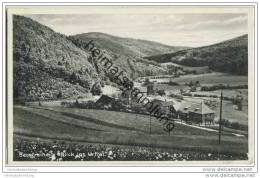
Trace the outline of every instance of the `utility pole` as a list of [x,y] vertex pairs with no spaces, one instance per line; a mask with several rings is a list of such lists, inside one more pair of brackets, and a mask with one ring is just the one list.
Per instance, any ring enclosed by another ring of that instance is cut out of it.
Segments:
[[127,98],[131,101],[129,101],[130,107],[132,110],[132,101],[133,97],[132,99],[132,94],[129,95],[131,96]]
[[[170,131],[171,133],[170,127],[168,133],[170,137]],[[167,122],[169,123],[169,119],[170,121],[169,117]]]
[[151,111],[150,113],[150,136],[151,134]]
[[219,145],[221,141],[221,132],[222,118],[222,101],[223,95],[221,90],[220,103],[220,112],[219,125]]

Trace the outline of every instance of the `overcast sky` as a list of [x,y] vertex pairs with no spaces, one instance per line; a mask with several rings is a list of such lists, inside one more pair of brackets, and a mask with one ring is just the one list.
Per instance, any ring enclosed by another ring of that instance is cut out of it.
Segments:
[[25,15],[51,28],[57,32],[67,35],[71,35],[90,32],[102,32],[117,36],[156,41],[165,44],[176,46],[184,46],[197,47],[212,44],[248,33],[247,20],[247,14],[175,14],[171,15],[165,14],[145,14],[139,15],[115,14],[116,15],[106,14],[65,15],[60,14],[58,15]]

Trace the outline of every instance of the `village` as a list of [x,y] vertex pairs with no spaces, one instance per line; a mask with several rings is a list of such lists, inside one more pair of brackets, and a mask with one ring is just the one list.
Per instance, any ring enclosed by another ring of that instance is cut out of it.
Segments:
[[[175,90],[172,89],[168,90],[162,89],[161,83],[154,80],[151,81],[147,78],[137,79],[134,83],[134,87],[155,106],[156,104],[160,109],[160,111],[164,113],[170,120],[184,124],[196,126],[202,129],[205,127],[218,130],[219,126],[219,121],[220,95],[211,95],[209,96],[205,95],[193,94],[191,93],[197,90],[203,90],[203,88],[197,80],[193,85],[189,84],[184,88],[179,89],[177,85]],[[75,100],[62,101],[61,105],[65,107],[72,107],[86,109],[97,109],[134,113],[149,115],[150,113],[144,105],[137,101],[137,98],[131,95],[131,91],[123,91],[115,87],[106,85],[104,86],[96,86],[94,85],[92,89],[92,95],[88,98],[77,99]],[[236,97],[228,97],[224,96],[223,99],[234,103],[235,109],[236,110],[242,109],[242,100],[243,100],[241,95],[237,95]],[[222,127],[226,127],[236,129],[240,126],[237,122],[232,123],[225,119],[222,122]],[[160,77],[150,77],[153,79],[166,77],[164,76]]]
[[[149,83],[145,86],[141,86],[139,82],[135,87],[140,90],[141,93],[147,98],[155,105],[159,106],[160,110],[166,114],[170,119],[175,120],[185,121],[186,123],[200,125],[205,125],[203,126],[214,124],[215,112],[208,107],[203,101],[201,103],[187,102],[181,102],[181,100],[167,96],[163,90],[159,90],[154,83]],[[150,114],[141,103],[140,105],[136,100],[131,94],[130,92],[126,93],[122,92],[121,94],[109,96],[103,94],[96,102],[97,105],[104,109],[112,109],[121,106],[120,111],[137,112],[137,113]]]

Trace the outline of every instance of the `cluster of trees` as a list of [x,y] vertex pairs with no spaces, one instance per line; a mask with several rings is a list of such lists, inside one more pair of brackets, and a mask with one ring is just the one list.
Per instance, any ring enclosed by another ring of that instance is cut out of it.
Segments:
[[172,77],[169,81],[170,82],[161,82],[161,84],[167,84],[173,86],[178,86],[180,84],[178,83],[173,81]]
[[185,74],[191,74],[195,75],[199,73],[195,70],[184,70]]
[[72,84],[78,84],[83,87],[89,90],[90,90],[91,82],[91,76],[88,74],[91,73],[87,68],[83,71],[82,68],[79,70],[71,70],[69,66],[70,66],[69,63],[67,67],[62,64],[61,67],[58,63],[58,66],[51,66],[45,69],[51,75],[58,78],[62,78],[66,81]]
[[198,81],[192,82],[194,81],[190,81],[188,84],[186,81],[185,85],[191,87],[193,86],[198,87],[200,86],[200,82]]
[[111,101],[111,105],[108,107],[109,106],[105,106],[101,103],[97,103],[93,101],[81,102],[80,102],[77,100],[71,102],[65,101],[61,102],[61,106],[66,107],[74,108],[87,109],[98,109],[115,111],[128,112],[142,114],[149,114],[149,113],[146,108],[142,105],[138,104],[133,104],[130,111],[126,103],[122,100],[117,100]]
[[179,70],[180,71],[183,71],[183,68],[179,66],[169,65],[167,65],[167,70],[169,75],[177,74]]
[[207,64],[207,62],[203,60],[197,59],[199,58],[191,57],[188,56],[186,57],[181,61],[180,62],[178,61],[175,62],[178,63],[182,65],[190,66],[195,67],[206,66]]
[[175,98],[179,100],[183,100],[184,99],[182,94],[181,96],[181,94],[183,93],[179,94],[170,94],[169,96],[173,98]]
[[237,109],[241,111],[243,108],[243,97],[241,95],[237,95],[237,96],[232,98],[232,103],[236,105],[237,105],[238,108]]
[[194,96],[190,93],[184,93],[181,95],[186,96]]
[[68,101],[61,102],[61,106],[66,107],[76,108],[85,109],[104,109],[108,110],[119,111],[126,110],[127,108],[125,104],[121,101],[117,100],[111,101],[111,106],[105,106],[101,103],[97,103],[93,101],[81,102],[80,102],[77,100],[74,101],[76,102],[66,102]]
[[[229,121],[228,119],[221,119],[221,125],[223,125],[225,127],[238,130],[248,130],[248,127],[243,125],[238,122],[234,121],[236,122]],[[219,123],[219,121],[216,122]]]
[[219,98],[219,96],[217,95],[211,95],[197,94],[192,95],[195,97],[208,97],[215,98]]
[[138,58],[134,61],[142,63],[149,65],[153,65],[159,67],[160,67],[162,66],[158,63],[154,61],[146,59],[147,58]]

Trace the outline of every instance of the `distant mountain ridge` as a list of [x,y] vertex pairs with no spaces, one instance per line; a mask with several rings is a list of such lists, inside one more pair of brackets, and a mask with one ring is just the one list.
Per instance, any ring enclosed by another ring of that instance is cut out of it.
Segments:
[[94,40],[96,44],[98,47],[108,49],[113,52],[128,56],[142,57],[149,56],[166,53],[180,51],[178,50],[188,49],[188,47],[175,47],[166,45],[156,42],[145,40],[138,39],[128,38],[117,37],[112,35],[107,34],[98,32],[91,32],[87,33],[80,34],[74,35],[69,37],[71,37],[85,41],[87,41]]
[[225,72],[242,75],[247,75],[248,71],[248,35],[244,35],[228,40],[215,44],[203,47],[189,49],[178,51],[173,53],[169,53],[165,54],[146,57],[146,59],[160,63],[172,62],[184,65],[196,67],[199,66],[209,66],[210,70]]
[[[126,75],[132,79],[142,76],[168,74],[167,69],[159,64],[163,62],[173,62],[185,65],[195,66],[208,65],[212,70],[232,72],[245,75],[247,72],[247,36],[244,36],[206,47],[188,49],[185,47],[173,47],[150,41],[118,37],[102,33],[86,33],[72,36],[68,36],[58,33],[47,27],[31,19],[22,16],[14,15],[13,18],[13,74],[14,100],[29,101],[49,100],[74,97],[83,97],[89,95],[90,90],[94,83],[101,82],[113,85],[105,71],[93,59],[90,51],[82,48],[81,45],[87,43],[92,39],[94,44],[120,68]],[[162,53],[168,53],[166,54],[158,55]]]
[[75,45],[84,50],[82,47],[83,46],[93,40],[93,44],[100,49],[117,65],[131,78],[134,79],[139,76],[155,75],[162,74],[166,74],[167,72],[164,67],[157,63],[143,58],[145,56],[153,54],[160,54],[166,51],[176,51],[182,49],[187,49],[180,47],[173,47],[150,41],[133,39],[129,38],[123,38],[97,32],[93,32],[89,33],[85,33],[67,37],[72,41]]

